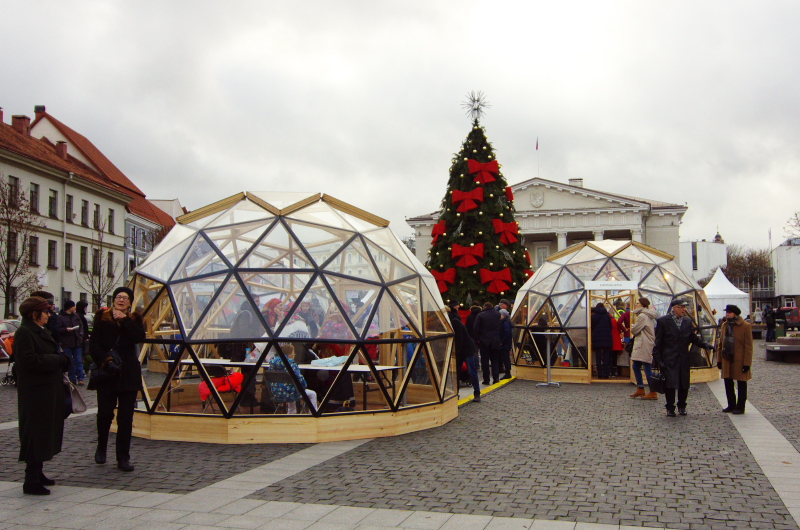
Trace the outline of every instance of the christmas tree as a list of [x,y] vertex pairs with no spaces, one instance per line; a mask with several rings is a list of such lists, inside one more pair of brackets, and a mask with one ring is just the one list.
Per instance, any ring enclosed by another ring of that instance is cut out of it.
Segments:
[[514,217],[513,194],[500,170],[493,148],[479,120],[489,105],[482,93],[472,92],[465,104],[472,119],[472,129],[452,162],[447,190],[441,205],[440,216],[432,231],[432,246],[426,265],[434,276],[444,301],[457,300],[464,304],[491,302],[495,304],[503,298],[513,301],[517,291],[531,274],[530,257],[521,242],[517,223]]

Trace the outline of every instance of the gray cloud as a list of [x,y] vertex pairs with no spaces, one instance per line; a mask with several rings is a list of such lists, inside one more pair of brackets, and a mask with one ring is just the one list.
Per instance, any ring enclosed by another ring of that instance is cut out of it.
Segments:
[[681,231],[684,239],[711,238],[718,227],[728,241],[766,247],[769,227],[778,243],[785,221],[798,207],[794,199],[799,177],[797,25],[800,5],[791,2],[615,3],[476,2],[104,2],[6,2],[0,2],[5,22],[0,38],[0,60],[5,78],[0,104],[8,114],[31,113],[35,104],[46,104],[49,112],[91,139],[152,198],[178,198],[192,209],[242,190],[323,191],[387,218],[400,235],[411,233],[403,218],[435,210],[444,193],[452,153],[458,150],[471,125],[459,106],[468,90],[484,90],[493,104],[483,122],[511,183],[537,176],[564,182],[569,178],[584,177],[586,187],[690,205]]

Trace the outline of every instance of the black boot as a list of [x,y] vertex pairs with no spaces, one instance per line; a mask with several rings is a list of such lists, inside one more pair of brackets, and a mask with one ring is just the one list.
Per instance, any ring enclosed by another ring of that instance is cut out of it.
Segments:
[[44,463],[28,461],[26,466],[25,473],[25,480],[23,486],[23,493],[31,495],[49,495],[50,491],[44,487],[41,480],[43,464]]
[[55,480],[50,479],[43,474],[45,473],[40,473],[40,481],[43,486],[52,486],[56,484]]
[[134,466],[127,460],[119,460],[117,465],[118,469],[119,469],[124,472],[130,472],[134,471]]
[[674,406],[670,406],[668,405],[664,408],[666,408],[668,417],[676,417],[675,408]]

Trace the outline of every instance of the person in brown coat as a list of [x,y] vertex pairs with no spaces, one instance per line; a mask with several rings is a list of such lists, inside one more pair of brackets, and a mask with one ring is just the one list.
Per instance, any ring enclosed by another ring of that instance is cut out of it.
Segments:
[[[736,305],[728,305],[725,310],[726,316],[721,327],[718,350],[720,354],[717,365],[721,369],[725,387],[728,405],[722,412],[737,414],[744,414],[747,395],[747,383],[752,377],[751,369],[753,354],[753,344],[751,324],[745,321],[741,316],[741,311]],[[737,380],[738,392],[738,400],[734,387],[733,380]]]
[[659,397],[651,388],[649,393],[645,393],[641,372],[644,370],[648,386],[651,386],[652,372],[652,353],[655,341],[655,322],[658,317],[656,310],[651,305],[649,299],[642,297],[637,301],[635,310],[633,312],[636,317],[636,321],[630,331],[634,338],[633,349],[630,357],[633,362],[633,369],[637,384],[637,390],[629,397],[633,398],[640,397],[645,400],[655,400]]

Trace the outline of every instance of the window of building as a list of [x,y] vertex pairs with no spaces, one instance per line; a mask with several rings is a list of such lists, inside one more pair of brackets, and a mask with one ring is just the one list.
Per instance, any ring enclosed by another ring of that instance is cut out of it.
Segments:
[[80,272],[88,272],[88,248],[82,245],[80,248]]
[[109,208],[108,213],[107,231],[111,234],[114,234],[114,224],[115,220],[114,211],[112,208]]
[[81,225],[87,227],[89,226],[89,202],[86,200],[82,200],[81,211]]
[[72,270],[72,243],[65,243],[64,254],[64,260],[65,258],[64,265],[65,269]]
[[92,225],[95,230],[99,230],[100,228],[100,205],[95,203],[94,205],[93,220],[93,225]]
[[136,248],[137,244],[137,231],[135,226],[131,226],[130,236],[131,244],[131,248]]
[[784,307],[795,307],[795,299],[792,297],[788,297],[786,298],[785,299],[785,303]]
[[73,220],[74,214],[73,209],[74,199],[72,195],[66,195],[65,216],[66,221],[73,224]]
[[114,275],[114,257],[112,252],[108,252],[107,257],[107,276],[109,277],[113,277]]
[[39,265],[38,255],[39,247],[39,238],[34,236],[29,238],[29,263],[34,266]]
[[692,264],[692,270],[697,272],[698,268],[697,244],[697,242],[691,242]]
[[72,292],[68,291],[64,291],[64,300],[72,300]]
[[13,286],[9,286],[9,310],[12,315],[17,313],[16,305],[17,301],[17,287]]
[[100,257],[100,250],[93,247],[92,252],[92,274],[99,277],[101,268]]
[[129,261],[129,265],[128,274],[130,274],[135,270],[136,266],[135,260],[132,257]]
[[541,247],[536,247],[535,252],[535,268],[539,268],[546,260],[549,254],[549,246],[539,246]]
[[112,297],[111,295],[107,295],[106,298],[106,306],[108,307],[112,307],[113,303]]
[[9,198],[10,205],[13,207],[17,207],[19,199],[20,193],[20,187],[19,178],[12,176],[8,176],[9,193],[10,197]]
[[48,208],[48,215],[50,218],[57,219],[58,217],[58,190],[49,189]]
[[48,248],[47,252],[48,260],[48,268],[56,269],[58,268],[57,261],[57,241],[53,240],[48,240]]
[[17,246],[18,236],[16,232],[9,232],[7,240],[7,262],[16,262],[18,258]]
[[30,212],[35,213],[39,213],[39,185],[35,183],[31,183],[30,187],[29,198],[29,206]]
[[84,302],[88,302],[88,297],[87,293],[83,292],[82,291],[79,295],[79,300]]

